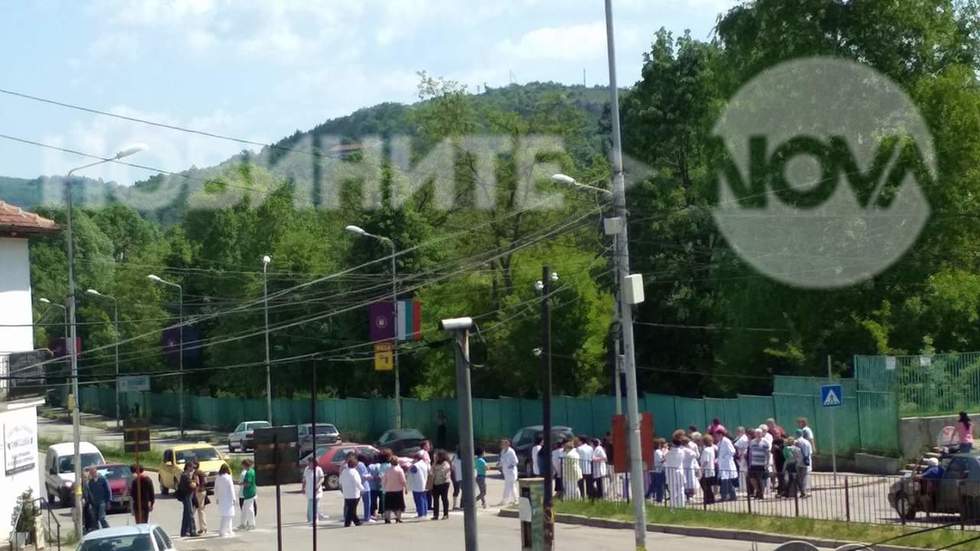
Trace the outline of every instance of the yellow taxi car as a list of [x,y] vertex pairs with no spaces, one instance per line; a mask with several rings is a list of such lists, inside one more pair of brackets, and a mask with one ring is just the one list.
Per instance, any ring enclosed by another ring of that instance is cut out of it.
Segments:
[[215,479],[221,466],[227,464],[225,459],[215,447],[207,443],[200,442],[195,444],[183,444],[170,447],[164,450],[159,473],[159,482],[162,494],[166,495],[172,490],[176,489],[185,465],[189,461],[198,461],[201,468],[206,475],[206,485],[209,494],[212,493]]

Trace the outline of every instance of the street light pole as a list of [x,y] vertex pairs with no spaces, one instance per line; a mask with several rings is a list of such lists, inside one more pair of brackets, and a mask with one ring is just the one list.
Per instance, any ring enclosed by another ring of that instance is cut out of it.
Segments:
[[89,289],[85,292],[90,295],[113,301],[113,314],[115,338],[114,350],[115,362],[115,382],[116,386],[115,399],[115,414],[117,422],[117,429],[121,427],[121,420],[119,382],[120,371],[119,366],[119,343],[120,337],[118,317],[118,301],[115,297],[103,294],[94,289]]
[[[357,235],[372,238],[387,244],[391,249],[391,262],[390,269],[392,277],[392,320],[393,326],[397,324],[397,277],[396,258],[397,252],[395,242],[390,238],[370,233],[357,226],[347,225],[344,230]],[[402,413],[400,393],[400,384],[397,327],[396,327],[392,346],[393,354],[394,398],[395,413],[394,418],[394,428],[400,429],[402,422]]]
[[634,511],[635,548],[639,551],[646,550],[646,523],[643,468],[635,359],[635,348],[632,318],[632,306],[623,288],[624,280],[630,272],[628,246],[627,212],[625,192],[618,92],[616,76],[616,60],[612,4],[611,0],[605,0],[605,15],[606,27],[613,151],[612,156],[614,175],[612,188],[614,209],[621,225],[615,243],[615,249],[620,289],[618,298],[620,311],[627,393],[627,413],[629,430],[628,441],[629,449],[631,494]]
[[269,423],[273,424],[272,407],[271,364],[270,359],[269,323],[268,302],[268,281],[267,272],[268,266],[271,261],[271,257],[267,255],[262,257],[263,269],[263,291],[265,334],[265,351],[266,383],[267,405],[267,419]]
[[74,488],[73,511],[75,534],[79,541],[82,536],[82,500],[80,442],[80,401],[78,379],[78,362],[76,346],[77,331],[76,316],[76,286],[74,272],[74,251],[72,217],[73,203],[71,181],[73,174],[78,171],[122,159],[146,149],[144,144],[136,144],[120,151],[113,157],[106,157],[95,162],[71,169],[66,175],[64,182],[64,189],[66,196],[66,228],[68,284],[67,311],[70,329],[69,334],[68,351],[70,358],[72,385],[72,392],[74,399],[74,406],[72,411],[74,452],[73,457],[75,481]]
[[178,322],[179,348],[178,368],[179,374],[178,378],[179,382],[178,395],[179,427],[180,438],[183,439],[185,435],[184,410],[184,399],[183,352],[183,290],[181,285],[176,283],[165,280],[155,275],[151,274],[146,277],[156,283],[176,288],[178,290],[179,302]]
[[550,266],[543,266],[542,271],[542,278],[536,285],[542,293],[541,315],[542,319],[541,379],[542,405],[542,445],[538,458],[532,458],[532,464],[536,460],[541,467],[541,475],[543,479],[543,501],[544,523],[543,529],[544,551],[551,551],[554,547],[553,482],[552,445],[552,368],[551,323],[550,302],[551,284],[557,275],[551,271]]

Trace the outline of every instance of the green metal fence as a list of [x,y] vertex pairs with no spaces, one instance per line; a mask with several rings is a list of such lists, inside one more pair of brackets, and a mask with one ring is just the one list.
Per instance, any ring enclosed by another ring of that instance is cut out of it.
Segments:
[[[888,453],[898,451],[898,414],[896,402],[889,393],[876,390],[860,390],[856,381],[848,379],[837,381],[844,385],[844,406],[833,411],[820,406],[819,395],[823,379],[799,377],[776,377],[773,396],[740,395],[734,398],[692,398],[648,393],[640,402],[641,409],[653,415],[656,434],[667,437],[675,429],[694,425],[702,429],[717,417],[732,431],[738,426],[755,427],[772,417],[791,432],[798,417],[806,417],[816,435],[818,449],[830,450],[829,415],[837,415],[837,450],[843,455],[864,449]],[[390,398],[350,399],[322,399],[317,402],[318,421],[334,423],[347,434],[360,438],[374,438],[389,427],[395,409]],[[495,399],[474,399],[474,434],[478,440],[488,441],[511,436],[521,427],[541,423],[541,403],[537,400],[502,397]],[[188,426],[228,430],[243,420],[265,419],[266,414],[265,400],[185,396],[185,419]],[[552,417],[555,425],[567,425],[582,433],[601,436],[610,430],[616,402],[612,396],[576,397],[561,396],[553,398]],[[418,428],[427,434],[435,434],[439,411],[444,412],[449,422],[450,435],[456,432],[456,399],[416,400],[402,399],[403,425]],[[141,412],[155,422],[176,424],[178,416],[178,403],[175,393],[126,395],[126,411],[139,402]],[[273,404],[274,421],[281,424],[296,424],[310,422],[309,400],[274,399]],[[88,387],[80,392],[83,410],[111,415],[115,410],[113,390],[108,388]]]
[[975,410],[980,408],[980,352],[925,355],[895,356],[854,356],[855,374],[861,390],[889,393],[897,395],[897,408],[901,416],[920,416],[950,414],[963,410]]

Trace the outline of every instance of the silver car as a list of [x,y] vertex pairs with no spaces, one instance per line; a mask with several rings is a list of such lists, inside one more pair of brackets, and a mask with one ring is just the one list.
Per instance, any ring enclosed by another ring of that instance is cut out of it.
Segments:
[[239,424],[233,432],[228,435],[228,447],[230,454],[239,451],[247,451],[254,448],[254,429],[271,428],[271,424],[267,421],[246,421]]
[[175,547],[171,539],[161,527],[153,524],[139,524],[141,525],[113,527],[93,531],[84,536],[77,548],[78,551],[126,550],[137,551],[173,551]]

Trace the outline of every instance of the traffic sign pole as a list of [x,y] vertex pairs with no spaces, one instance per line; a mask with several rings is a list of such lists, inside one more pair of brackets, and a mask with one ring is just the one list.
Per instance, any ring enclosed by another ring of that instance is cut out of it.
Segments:
[[[830,425],[831,435],[832,457],[833,483],[836,488],[837,482],[836,439],[835,426],[836,408],[830,408]],[[827,359],[827,363],[828,383],[832,383],[832,366],[831,355],[828,354]],[[841,399],[839,395],[837,399]]]

